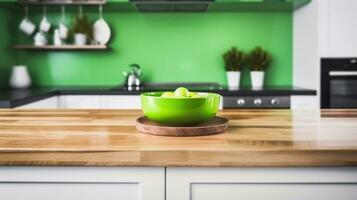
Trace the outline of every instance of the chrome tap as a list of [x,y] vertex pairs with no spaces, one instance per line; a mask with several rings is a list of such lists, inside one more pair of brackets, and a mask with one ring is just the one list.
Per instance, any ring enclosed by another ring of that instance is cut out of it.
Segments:
[[125,81],[124,85],[129,89],[127,90],[134,90],[132,89],[139,90],[140,90],[141,82],[141,76],[142,72],[140,66],[137,64],[132,64],[130,65],[131,69],[129,72],[123,71],[123,75],[125,76]]

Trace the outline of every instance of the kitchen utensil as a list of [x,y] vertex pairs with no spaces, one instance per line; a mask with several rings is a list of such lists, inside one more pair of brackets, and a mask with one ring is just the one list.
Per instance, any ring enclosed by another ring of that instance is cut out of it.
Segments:
[[29,19],[28,14],[29,10],[27,6],[25,8],[25,16],[23,20],[21,22],[19,26],[19,29],[26,34],[30,36],[31,35],[32,35],[36,28],[35,24]]
[[34,45],[37,46],[42,46],[47,45],[48,41],[44,33],[40,31],[38,32],[37,32],[34,38]]
[[12,69],[10,80],[10,86],[13,88],[21,89],[28,88],[31,84],[31,79],[26,66],[22,65],[18,65],[20,66],[14,66]]
[[130,65],[131,69],[129,72],[125,72],[124,70],[123,74],[125,77],[125,86],[127,86],[129,90],[134,89],[134,88],[138,90],[139,88],[140,90],[141,82],[140,78],[142,73],[142,72],[139,65],[137,64],[132,64]]
[[67,39],[68,35],[68,27],[66,25],[65,20],[66,22],[65,17],[65,8],[64,4],[61,8],[61,21],[59,27],[59,32],[61,39]]
[[218,111],[220,98],[220,94],[210,93],[198,93],[198,95],[203,97],[197,98],[164,98],[160,96],[164,93],[162,92],[150,92],[146,93],[141,93],[141,99],[142,109],[144,113],[147,118],[153,121],[170,125],[183,126],[195,125],[201,123],[208,121],[213,118]]
[[61,46],[62,44],[62,42],[59,29],[55,29],[53,38],[54,42],[54,45],[57,46]]
[[108,24],[104,19],[102,13],[102,7],[100,4],[99,9],[99,18],[94,24],[93,29],[93,33],[94,39],[97,44],[104,45],[108,43],[111,37],[111,32],[110,28]]
[[225,131],[228,127],[228,120],[224,118],[219,117],[215,117],[208,121],[194,126],[186,127],[180,127],[168,126],[164,124],[157,123],[150,120],[146,117],[141,117],[136,120],[136,129],[143,133],[161,136],[170,136],[181,137],[198,136],[211,135],[221,133]]
[[47,8],[45,5],[43,8],[43,17],[40,23],[40,30],[44,32],[48,32],[50,30],[51,26],[51,25],[47,18]]
[[60,23],[59,28],[60,37],[63,39],[67,39],[68,35],[68,30],[67,26],[63,23]]

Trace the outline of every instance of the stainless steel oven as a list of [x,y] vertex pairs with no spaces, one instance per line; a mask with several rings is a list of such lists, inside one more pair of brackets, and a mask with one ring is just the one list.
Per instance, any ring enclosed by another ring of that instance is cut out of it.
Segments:
[[357,58],[325,58],[321,60],[321,108],[357,108]]

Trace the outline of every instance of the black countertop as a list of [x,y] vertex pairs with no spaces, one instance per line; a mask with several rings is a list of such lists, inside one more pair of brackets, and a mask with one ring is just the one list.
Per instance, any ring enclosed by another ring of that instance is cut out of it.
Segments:
[[[104,87],[47,87],[23,89],[0,89],[0,108],[12,108],[16,107],[37,101],[43,99],[57,95],[138,95],[143,92],[152,91],[165,91],[172,90],[171,86],[165,87],[150,87],[142,88],[138,91],[135,90],[131,91],[124,87],[102,86]],[[272,87],[268,86],[258,90],[248,87],[244,87],[237,89],[229,89],[225,87],[219,86],[220,87],[204,88],[188,88],[192,91],[213,92],[221,94],[223,97],[226,96],[279,96],[302,95],[316,95],[316,91],[314,90],[300,88],[288,86]]]

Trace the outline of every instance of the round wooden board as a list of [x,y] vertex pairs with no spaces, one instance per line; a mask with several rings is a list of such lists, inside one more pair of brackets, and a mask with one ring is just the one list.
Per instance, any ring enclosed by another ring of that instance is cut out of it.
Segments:
[[189,127],[180,127],[170,126],[152,121],[145,117],[139,117],[136,121],[136,128],[141,132],[147,134],[162,136],[183,137],[196,136],[201,136],[217,134],[225,131],[228,127],[228,120],[224,118],[219,117],[215,117],[209,121],[204,123]]

